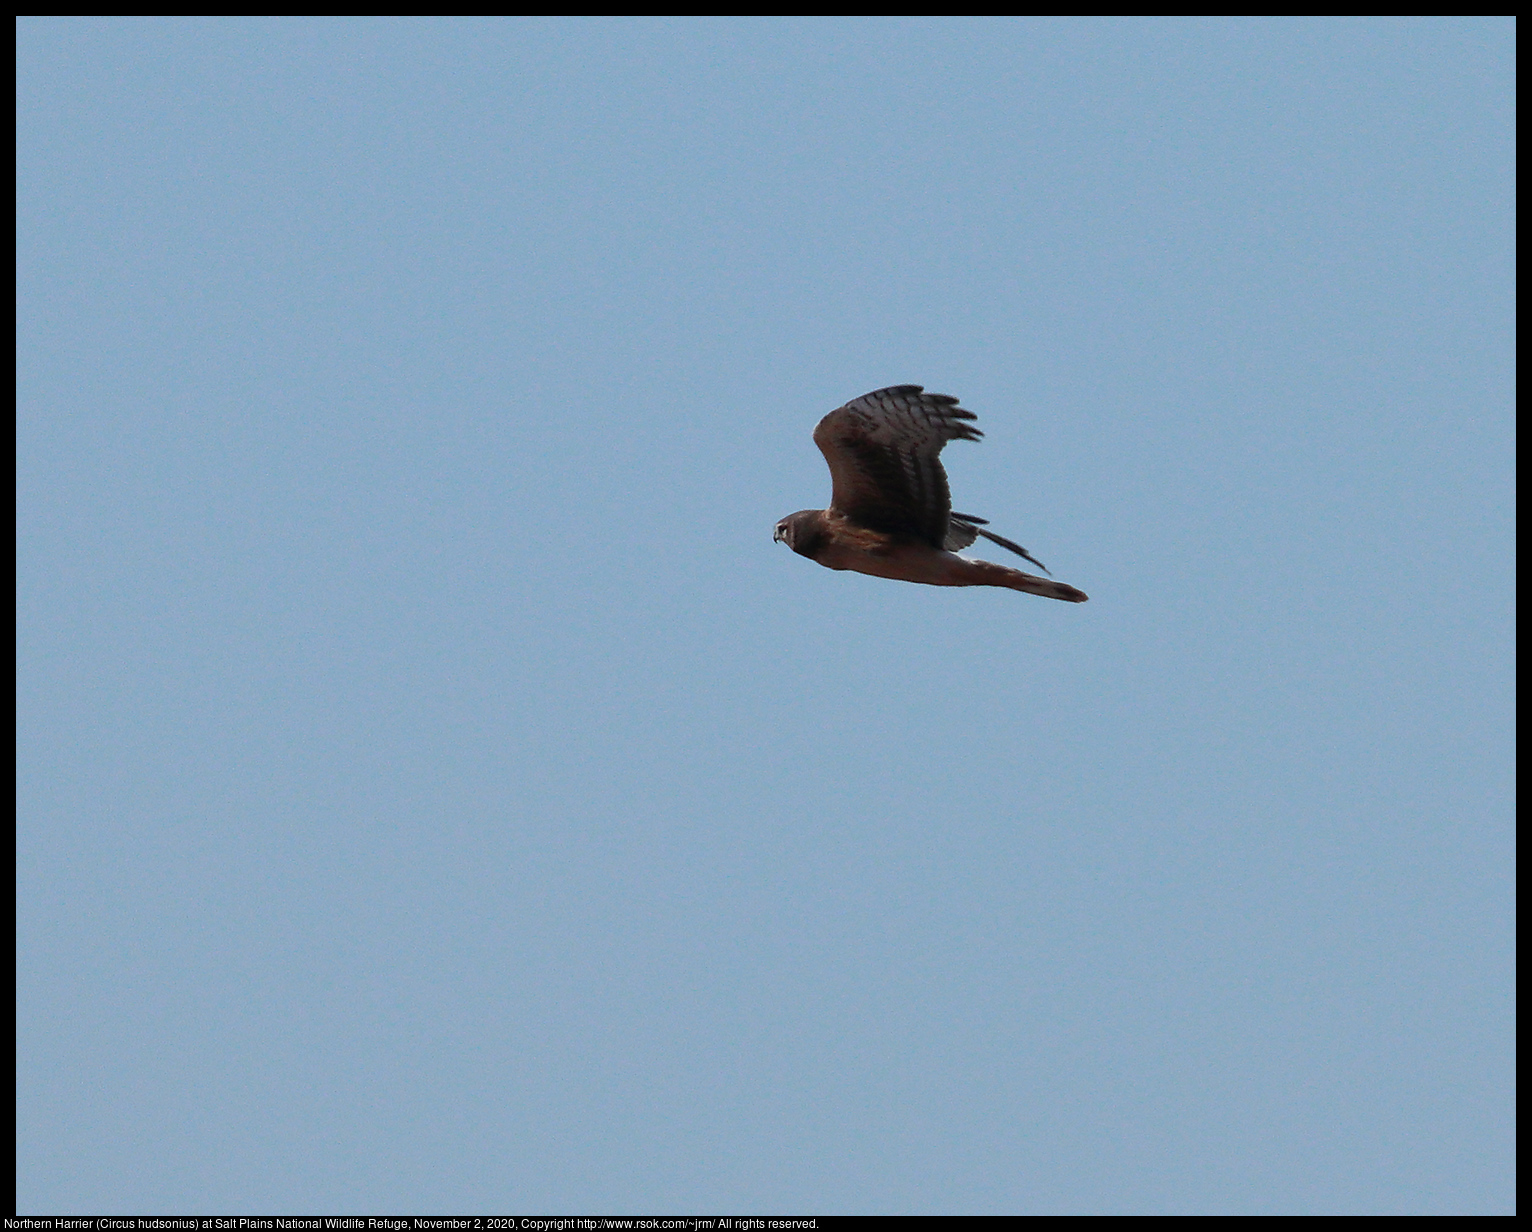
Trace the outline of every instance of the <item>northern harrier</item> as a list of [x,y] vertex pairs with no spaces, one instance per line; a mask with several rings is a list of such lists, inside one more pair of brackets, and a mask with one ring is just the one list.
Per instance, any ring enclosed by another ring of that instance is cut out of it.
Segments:
[[956,397],[925,393],[919,385],[899,385],[870,392],[823,417],[813,435],[827,461],[834,481],[829,509],[800,511],[779,521],[774,539],[828,568],[942,586],[999,586],[1071,602],[1085,602],[1088,596],[1076,588],[1011,568],[955,555],[981,536],[1048,570],[1022,547],[984,528],[986,519],[952,512],[948,482],[938,456],[948,440],[976,440],[983,434],[969,423],[977,417],[959,406]]

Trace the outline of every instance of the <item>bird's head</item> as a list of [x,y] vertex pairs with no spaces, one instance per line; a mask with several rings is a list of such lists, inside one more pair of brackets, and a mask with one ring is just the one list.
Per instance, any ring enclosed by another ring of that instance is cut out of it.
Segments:
[[821,535],[821,522],[823,511],[817,510],[804,510],[784,518],[775,525],[774,541],[786,543],[791,549],[803,555]]

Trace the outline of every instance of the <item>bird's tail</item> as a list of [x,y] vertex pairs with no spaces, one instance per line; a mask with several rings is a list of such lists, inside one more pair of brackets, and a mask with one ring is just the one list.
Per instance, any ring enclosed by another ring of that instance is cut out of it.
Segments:
[[951,585],[982,585],[1008,588],[1058,600],[1077,603],[1088,601],[1088,596],[1083,592],[1066,584],[1032,575],[987,561],[958,557],[961,564],[957,567]]

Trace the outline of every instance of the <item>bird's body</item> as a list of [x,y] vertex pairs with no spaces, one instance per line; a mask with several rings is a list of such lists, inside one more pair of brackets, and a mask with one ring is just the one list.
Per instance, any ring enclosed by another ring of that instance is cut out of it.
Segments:
[[825,567],[939,586],[998,586],[1072,602],[1084,602],[1088,596],[1073,587],[985,561],[974,560],[955,554],[982,536],[1043,567],[1023,548],[983,528],[984,519],[952,512],[946,476],[938,457],[947,440],[980,438],[973,414],[959,407],[957,398],[924,392],[922,386],[902,385],[871,392],[828,414],[813,434],[831,469],[833,488],[830,508],[795,513],[777,523],[775,538]]

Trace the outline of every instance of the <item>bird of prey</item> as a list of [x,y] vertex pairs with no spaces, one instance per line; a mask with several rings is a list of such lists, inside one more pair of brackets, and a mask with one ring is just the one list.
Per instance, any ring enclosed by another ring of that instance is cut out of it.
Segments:
[[970,424],[977,416],[959,406],[956,397],[926,393],[920,385],[898,385],[870,392],[827,414],[815,428],[814,439],[827,460],[833,481],[830,508],[797,512],[777,522],[774,538],[796,552],[831,569],[856,571],[880,577],[944,586],[998,586],[1070,602],[1085,602],[1088,596],[1074,587],[1003,566],[954,554],[981,536],[1048,570],[1022,547],[986,529],[986,519],[951,511],[950,489],[938,455],[949,440],[976,440],[983,434]]

